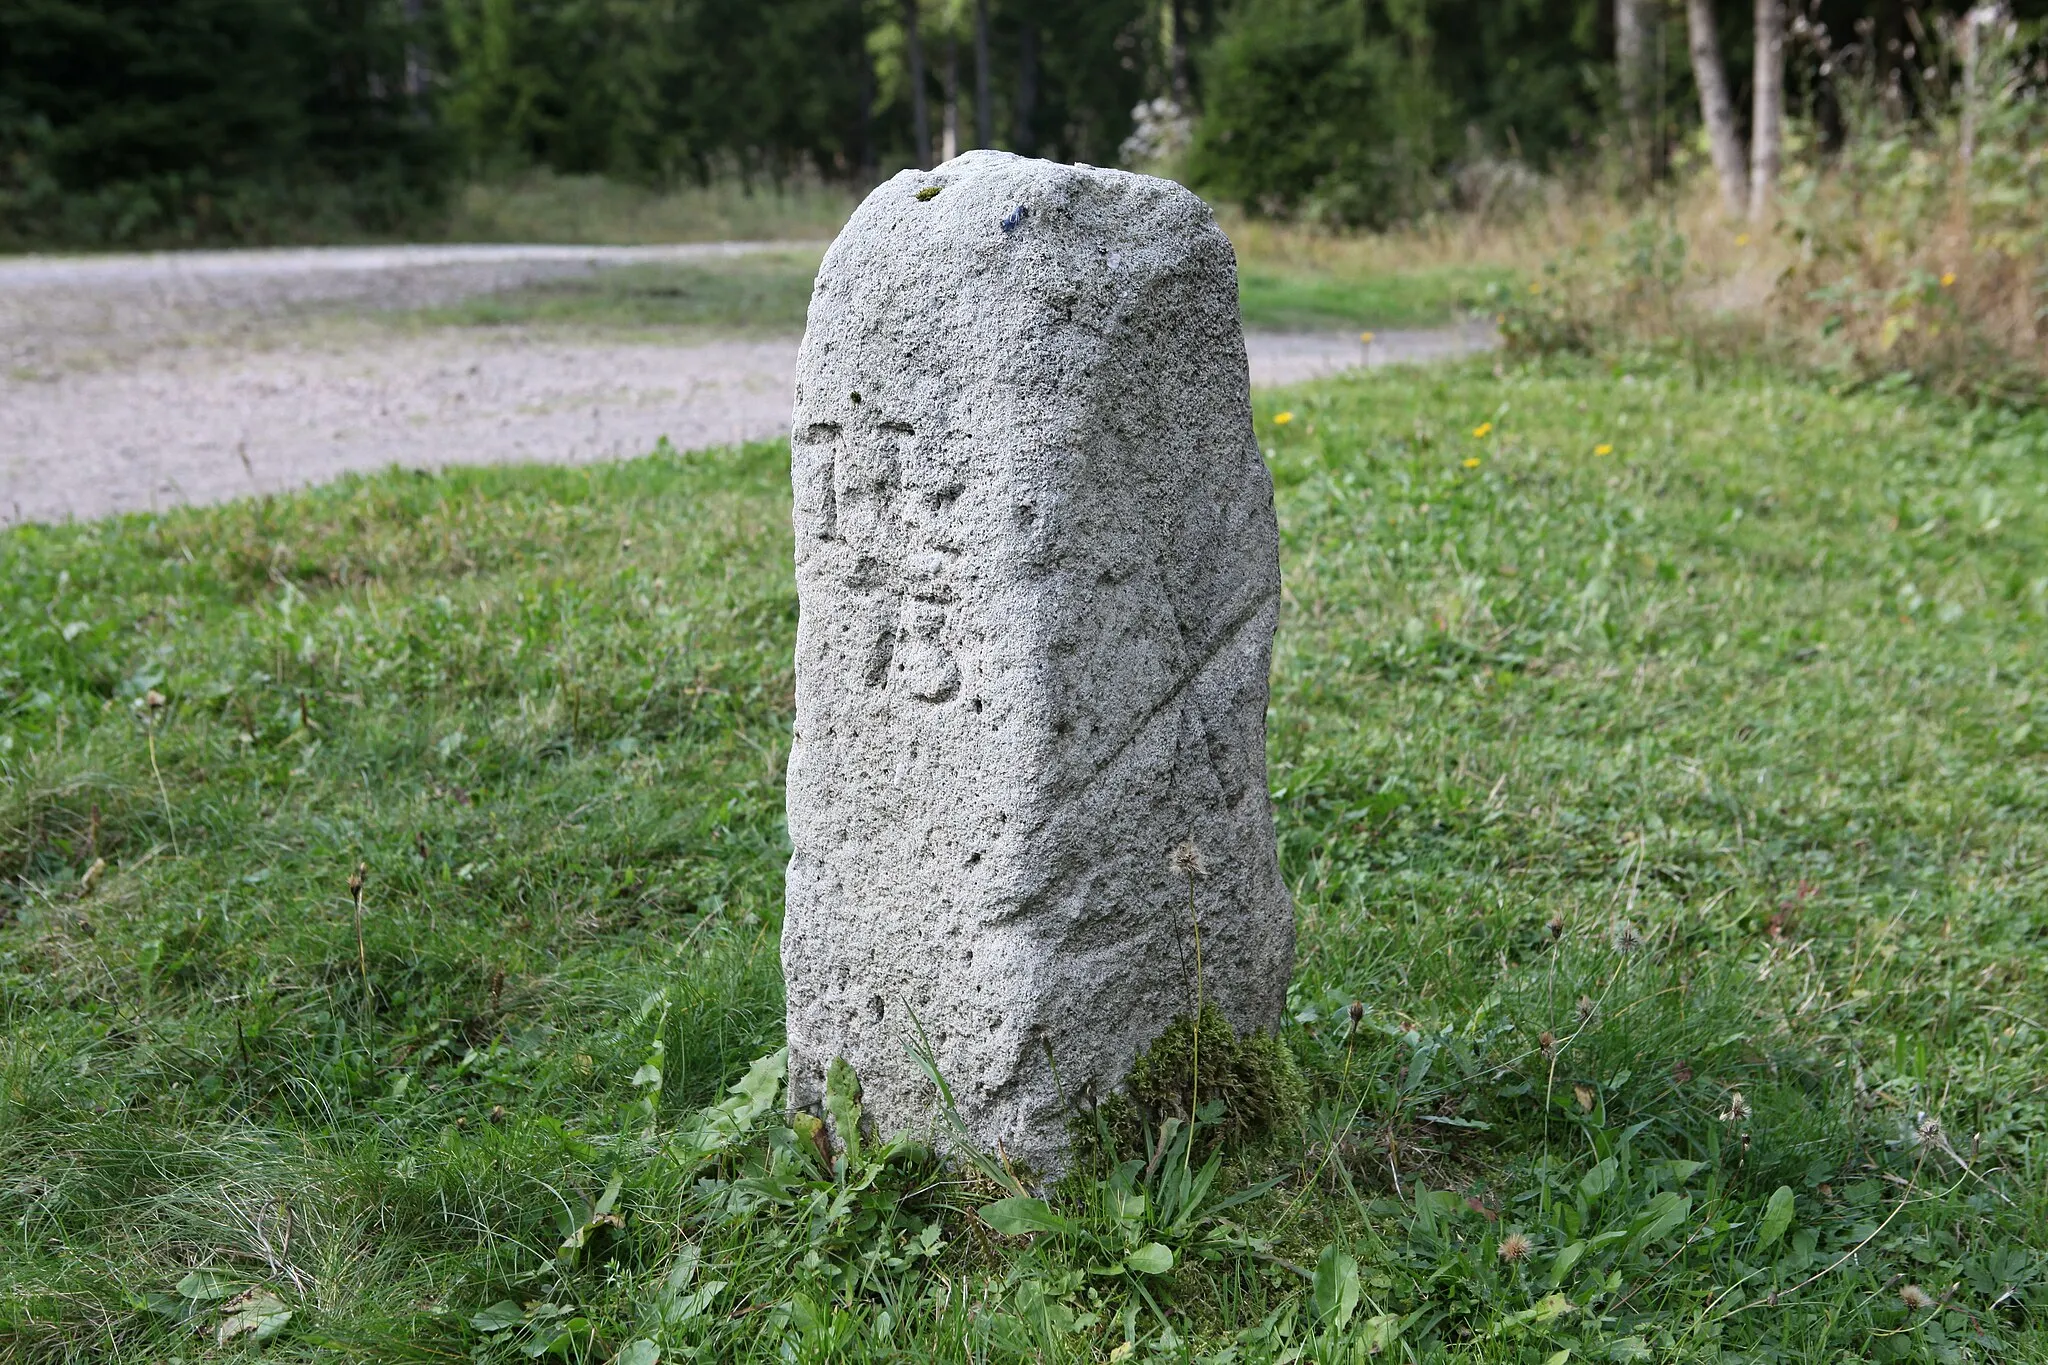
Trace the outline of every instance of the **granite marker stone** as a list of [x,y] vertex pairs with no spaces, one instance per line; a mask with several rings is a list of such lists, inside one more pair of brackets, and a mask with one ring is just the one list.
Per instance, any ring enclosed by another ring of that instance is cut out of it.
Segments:
[[826,1067],[844,1055],[863,1082],[865,1113],[879,1133],[936,1137],[935,1093],[906,1044],[927,1039],[973,1138],[1049,1176],[1064,1167],[1070,1113],[1120,1087],[1133,1061],[1196,997],[1188,882],[1171,853],[1191,839],[1206,871],[1193,882],[1202,949],[1201,993],[1241,1032],[1277,1025],[1293,961],[1293,910],[1278,871],[1265,764],[1265,711],[1280,584],[1272,485],[1253,435],[1232,248],[1201,200],[1167,180],[977,150],[929,171],[904,171],[869,195],[823,259],[799,361],[792,443],[798,597],[795,731],[788,769],[789,866],[784,941],[791,1105],[820,1114]]

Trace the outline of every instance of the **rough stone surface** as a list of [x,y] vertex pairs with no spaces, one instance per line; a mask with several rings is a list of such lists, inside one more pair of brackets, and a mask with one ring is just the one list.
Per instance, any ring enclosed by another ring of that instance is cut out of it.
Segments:
[[929,172],[903,172],[870,194],[823,260],[799,359],[792,450],[800,618],[788,807],[792,845],[784,936],[792,1104],[819,1112],[826,1066],[843,1054],[862,1079],[866,1111],[881,1132],[935,1135],[935,1095],[905,1046],[921,1026],[974,1138],[1050,1175],[1063,1166],[1070,1106],[1117,1091],[1136,1056],[1196,1001],[1196,935],[1174,849],[1192,838],[1208,870],[1193,883],[1203,991],[1241,1031],[1277,1024],[1293,959],[1292,905],[1278,872],[1265,766],[1265,709],[1280,581],[1271,482],[1254,441],[1232,249],[1203,203],[1171,181],[975,151]]

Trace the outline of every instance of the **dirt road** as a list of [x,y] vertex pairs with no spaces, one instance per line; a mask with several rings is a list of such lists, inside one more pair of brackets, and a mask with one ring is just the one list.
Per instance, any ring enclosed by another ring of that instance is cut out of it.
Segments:
[[[80,519],[318,484],[350,470],[532,461],[582,462],[642,455],[664,436],[680,449],[778,435],[787,425],[797,339],[728,339],[676,344],[547,328],[389,327],[376,317],[621,265],[705,260],[788,245],[724,244],[653,248],[409,247],[0,260],[0,523]],[[1356,366],[1441,358],[1492,345],[1490,328],[1380,331],[1368,348],[1353,334],[1248,334],[1253,383],[1284,384]]]

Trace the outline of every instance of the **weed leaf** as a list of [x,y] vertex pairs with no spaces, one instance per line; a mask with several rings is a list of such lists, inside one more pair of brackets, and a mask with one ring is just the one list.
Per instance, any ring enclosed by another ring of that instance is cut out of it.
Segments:
[[261,1342],[273,1337],[289,1323],[294,1313],[269,1291],[251,1290],[223,1305],[223,1317],[215,1330],[216,1344],[223,1345],[237,1336],[247,1335],[252,1341]]
[[862,1114],[859,1083],[852,1067],[843,1057],[835,1057],[828,1066],[826,1076],[825,1106],[832,1119],[837,1137],[845,1152],[848,1169],[853,1169],[861,1164],[861,1148],[859,1130]]
[[1649,1244],[1669,1234],[1684,1222],[1691,1210],[1691,1197],[1667,1190],[1653,1198],[1637,1218],[1637,1227],[1633,1230],[1632,1239],[1637,1244]]
[[1141,1274],[1156,1275],[1165,1273],[1173,1268],[1174,1260],[1172,1251],[1157,1241],[1147,1243],[1129,1254],[1125,1259],[1126,1268]]
[[1008,1236],[1022,1236],[1040,1232],[1065,1233],[1074,1230],[1071,1222],[1053,1211],[1044,1200],[1026,1196],[1012,1196],[984,1206],[979,1211],[980,1218],[996,1232]]
[[1554,1289],[1564,1283],[1566,1277],[1588,1249],[1585,1241],[1574,1241],[1559,1252],[1553,1263],[1549,1279],[1550,1286]]
[[774,1104],[787,1072],[787,1046],[756,1060],[743,1078],[732,1086],[727,1099],[703,1109],[678,1138],[685,1156],[700,1159],[716,1154],[746,1133]]
[[1794,1215],[1794,1194],[1790,1187],[1781,1185],[1771,1195],[1758,1229],[1756,1245],[1759,1250],[1770,1247],[1780,1239],[1791,1225]]
[[524,1314],[519,1304],[511,1300],[504,1300],[493,1304],[472,1316],[470,1322],[473,1327],[487,1333],[502,1332],[518,1325],[524,1320]]
[[233,1291],[233,1284],[218,1272],[210,1270],[194,1270],[183,1277],[176,1287],[176,1292],[184,1298],[194,1300],[207,1300],[228,1297]]
[[1313,1298],[1318,1319],[1334,1331],[1341,1331],[1355,1310],[1360,1292],[1357,1260],[1333,1244],[1325,1250],[1318,1262],[1314,1277]]

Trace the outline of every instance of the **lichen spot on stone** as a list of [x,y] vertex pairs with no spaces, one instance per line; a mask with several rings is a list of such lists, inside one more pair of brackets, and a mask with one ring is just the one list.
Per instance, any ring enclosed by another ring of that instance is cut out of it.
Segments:
[[944,187],[940,185],[932,185],[919,190],[915,197],[920,202],[928,202],[937,196]]

